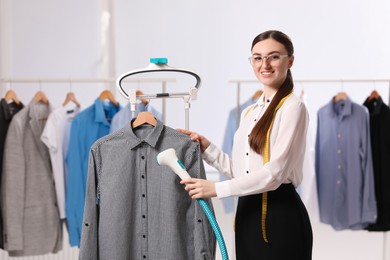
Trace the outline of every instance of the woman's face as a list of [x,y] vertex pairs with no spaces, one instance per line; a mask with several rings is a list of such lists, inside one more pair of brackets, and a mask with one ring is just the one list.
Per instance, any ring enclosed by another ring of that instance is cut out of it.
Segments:
[[255,74],[259,81],[265,86],[270,87],[277,90],[282,84],[286,78],[288,69],[293,65],[294,57],[292,56],[288,57],[286,47],[285,49],[284,45],[278,42],[270,38],[259,42],[254,45],[252,49],[252,54],[251,61],[253,68]]

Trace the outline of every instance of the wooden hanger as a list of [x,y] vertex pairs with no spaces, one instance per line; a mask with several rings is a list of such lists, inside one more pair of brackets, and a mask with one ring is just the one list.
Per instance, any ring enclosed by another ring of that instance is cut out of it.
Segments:
[[348,98],[348,94],[347,96],[346,92],[338,92],[336,96],[335,95],[333,100],[335,103],[342,100],[346,100]]
[[368,98],[368,101],[376,100],[380,97],[379,93],[375,90],[373,90]]
[[37,92],[34,97],[34,102],[36,103],[40,102],[46,105],[49,103],[49,102],[44,92],[40,90],[40,91]]
[[75,97],[74,93],[70,91],[70,92],[67,93],[65,100],[62,105],[65,106],[70,102],[72,102],[78,107],[80,107],[81,106],[77,99]]
[[11,89],[7,91],[4,98],[6,101],[8,103],[12,101],[16,103],[18,105],[20,104],[20,100],[17,97],[16,93],[12,90]]
[[99,97],[101,102],[102,101],[103,101],[107,99],[111,102],[116,106],[119,106],[119,103],[118,102],[114,97],[111,91],[107,90],[103,90],[105,91],[102,91]]
[[[143,98],[140,99],[141,101],[145,106],[149,103],[147,99]],[[138,90],[136,92],[137,97],[139,95],[143,95],[144,93],[142,91]]]
[[252,99],[254,100],[259,98],[263,93],[263,90],[260,89],[258,90],[252,95]]
[[305,94],[304,89],[301,90],[300,99],[303,99]]
[[157,122],[157,120],[154,115],[150,112],[140,112],[135,120],[134,120],[132,124],[132,128],[135,128],[141,125],[146,123],[153,126],[156,126]]

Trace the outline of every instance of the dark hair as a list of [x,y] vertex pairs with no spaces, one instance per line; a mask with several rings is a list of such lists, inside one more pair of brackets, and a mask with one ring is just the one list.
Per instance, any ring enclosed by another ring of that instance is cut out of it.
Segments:
[[[252,130],[249,138],[249,142],[250,146],[255,152],[259,154],[263,154],[263,150],[264,148],[268,130],[271,126],[271,125],[277,105],[279,104],[280,100],[292,92],[293,88],[293,80],[292,75],[290,69],[288,69],[286,78],[273,98],[271,103],[261,118],[256,124]],[[294,48],[292,42],[289,37],[285,34],[279,31],[274,30],[270,30],[262,33],[255,37],[252,43],[251,51],[253,49],[254,45],[261,41],[268,39],[272,39],[282,44],[286,49],[289,56],[292,56],[294,53]]]

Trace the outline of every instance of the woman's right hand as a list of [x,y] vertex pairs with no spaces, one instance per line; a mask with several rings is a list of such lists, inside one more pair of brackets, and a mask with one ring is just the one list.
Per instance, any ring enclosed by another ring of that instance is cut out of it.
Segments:
[[205,151],[210,144],[210,141],[206,138],[198,133],[183,129],[175,129],[178,131],[185,134],[190,136],[191,138],[191,140],[195,140],[199,142],[200,146],[200,149],[202,153]]

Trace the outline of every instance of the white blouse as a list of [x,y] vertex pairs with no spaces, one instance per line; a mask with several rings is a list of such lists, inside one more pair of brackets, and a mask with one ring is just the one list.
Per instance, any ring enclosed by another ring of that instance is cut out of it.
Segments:
[[265,102],[263,94],[256,103],[250,106],[241,113],[240,125],[235,134],[232,155],[232,159],[221,150],[217,148],[214,144],[210,144],[203,154],[203,158],[207,163],[215,168],[221,173],[226,176],[229,180],[216,183],[216,190],[218,199],[230,196],[242,196],[261,193],[277,189],[282,183],[291,183],[296,187],[302,182],[302,167],[304,158],[306,143],[306,136],[309,120],[308,112],[305,105],[299,98],[294,95],[289,96],[276,113],[269,139],[270,155],[269,162],[263,165],[263,157],[250,149],[248,137],[256,123],[261,117],[270,104],[272,97]]

